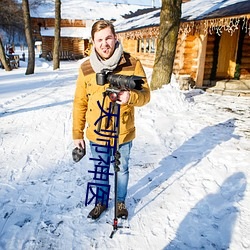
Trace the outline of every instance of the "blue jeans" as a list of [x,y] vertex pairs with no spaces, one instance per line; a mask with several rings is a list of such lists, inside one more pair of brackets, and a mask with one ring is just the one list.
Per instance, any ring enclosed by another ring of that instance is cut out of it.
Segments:
[[[117,200],[121,202],[124,202],[127,194],[127,189],[129,177],[129,172],[128,165],[130,156],[130,152],[132,145],[132,141],[119,145],[119,151],[121,155],[120,160],[120,166],[119,164],[120,171],[118,171],[118,183]],[[92,157],[96,159],[100,158],[100,154],[103,159],[103,161],[108,161],[108,157],[112,157],[110,161],[113,161],[114,159],[111,148],[107,154],[101,154],[97,152],[96,151],[96,147],[97,143],[91,142],[90,141],[90,146]],[[104,180],[100,181],[101,180],[95,181],[95,182],[99,184],[109,185],[109,178],[106,179],[108,180]],[[96,193],[97,197],[101,197],[102,195],[100,189],[95,189],[100,193]],[[104,172],[114,173],[113,172],[111,168],[108,172],[108,169],[103,169]],[[107,194],[108,192],[108,188],[104,187],[102,188]],[[98,161],[94,161],[93,160],[94,164],[98,164]],[[114,166],[113,162],[110,165]],[[109,199],[106,196],[107,200]],[[102,201],[100,200],[96,199],[99,201]],[[113,177],[114,179],[114,174]]]

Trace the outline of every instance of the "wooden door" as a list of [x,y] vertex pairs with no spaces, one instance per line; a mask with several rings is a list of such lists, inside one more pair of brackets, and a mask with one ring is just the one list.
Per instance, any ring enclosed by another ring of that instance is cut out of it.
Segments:
[[216,78],[233,78],[235,73],[236,61],[238,46],[239,31],[237,30],[233,33],[232,37],[229,32],[225,31],[224,30],[221,36],[219,47],[218,63],[217,67]]

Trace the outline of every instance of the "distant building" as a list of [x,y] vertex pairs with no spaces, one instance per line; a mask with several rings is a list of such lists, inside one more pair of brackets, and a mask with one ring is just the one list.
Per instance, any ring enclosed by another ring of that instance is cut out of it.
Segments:
[[[61,59],[74,59],[69,57],[73,56],[76,60],[84,57],[88,47],[89,43],[90,33],[90,28],[86,25],[88,24],[92,25],[92,21],[75,20],[71,20],[63,19],[61,21],[61,37],[60,46],[61,56],[60,54]],[[54,42],[54,28],[55,18],[36,18],[32,17],[33,32],[33,36],[36,42],[39,41],[41,42],[41,57],[51,59],[53,50]]]
[[[61,9],[61,34],[60,55],[60,59],[78,59],[82,58],[90,53],[91,39],[91,28],[94,21],[101,19],[106,19],[114,21],[122,15],[127,14],[140,8],[147,8],[143,6],[124,4],[118,4],[102,2],[75,0],[67,1],[69,0],[62,0]],[[32,10],[31,11],[31,16],[33,35],[35,42],[40,41],[41,43],[41,57],[49,59],[52,59],[52,55],[54,43],[54,33],[55,15],[54,11],[55,7],[53,2],[49,1]]]

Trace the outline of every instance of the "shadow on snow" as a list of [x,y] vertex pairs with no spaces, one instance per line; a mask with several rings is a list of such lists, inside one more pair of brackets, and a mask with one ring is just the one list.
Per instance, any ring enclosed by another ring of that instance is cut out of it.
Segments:
[[[243,173],[238,173],[227,179],[217,194],[209,195],[194,208],[190,212],[183,221],[178,229],[177,238],[170,243],[165,249],[177,249],[178,244],[182,244],[180,249],[186,249],[189,245],[191,250],[193,247],[202,247],[202,244],[206,242],[217,249],[222,246],[227,249],[230,239],[232,228],[236,218],[237,210],[233,205],[233,202],[242,197],[237,193],[244,192],[246,184],[246,179]],[[147,201],[140,209],[135,212],[136,206],[134,206],[132,212],[130,208],[130,216],[132,217],[138,213],[144,208],[158,197],[169,187],[189,170],[197,165],[213,150],[222,143],[228,141],[233,138],[239,139],[239,136],[234,135],[235,125],[235,119],[229,119],[227,121],[211,126],[205,128],[185,142],[170,155],[161,160],[158,167],[139,180],[136,184],[130,187],[128,192],[130,198],[136,202],[147,196],[153,192],[154,196]],[[182,170],[183,168],[187,169],[178,177],[170,182],[165,184],[164,188],[157,189],[163,184],[172,176],[177,172]],[[216,204],[217,200],[221,203]],[[162,191],[157,192],[158,189]]]
[[[138,181],[135,185],[131,186],[128,191],[130,197],[132,197],[136,200],[146,196],[150,194],[153,190],[157,188],[171,177],[175,173],[179,171],[189,165],[189,166],[185,172],[191,168],[196,167],[198,163],[210,153],[214,148],[222,143],[227,141],[233,138],[239,139],[239,136],[235,136],[233,133],[235,128],[235,119],[230,119],[226,121],[212,126],[210,126],[205,128],[185,142],[177,149],[170,155],[161,160],[158,167]],[[144,207],[155,199],[169,187],[173,182],[167,185],[166,187],[147,203]],[[136,212],[137,214],[143,207]]]
[[193,208],[189,212],[181,223],[177,231],[176,236],[163,250],[193,249],[229,249],[232,233],[239,210],[234,204],[243,199],[247,183],[246,176],[241,171],[232,175],[226,179],[220,188],[217,193],[208,195]]
[[63,105],[70,103],[74,102],[72,101],[74,100],[67,100],[65,101],[57,102],[49,104],[40,105],[35,107],[26,108],[22,108],[17,110],[11,111],[6,111],[2,113],[0,113],[0,117],[6,117],[6,116],[18,114],[31,111],[39,110],[41,109],[53,107]]

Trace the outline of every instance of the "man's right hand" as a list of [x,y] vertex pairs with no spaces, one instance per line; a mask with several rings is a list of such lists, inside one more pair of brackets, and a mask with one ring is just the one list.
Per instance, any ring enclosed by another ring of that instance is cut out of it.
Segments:
[[76,139],[75,141],[74,139],[74,144],[76,147],[80,147],[85,148],[85,141],[82,139]]

